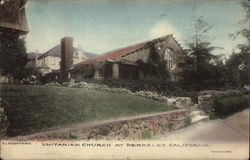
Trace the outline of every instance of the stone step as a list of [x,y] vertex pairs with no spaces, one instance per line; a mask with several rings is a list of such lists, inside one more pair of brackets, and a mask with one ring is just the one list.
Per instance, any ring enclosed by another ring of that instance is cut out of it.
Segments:
[[199,116],[203,116],[207,114],[203,111],[199,110],[194,110],[196,111],[192,111],[190,114],[191,117]]
[[209,116],[201,115],[203,116],[199,115],[201,116],[198,115],[193,117],[192,118],[192,124],[197,123],[201,121],[209,120]]
[[191,109],[196,110],[200,107],[199,106],[198,104],[195,104],[191,106]]

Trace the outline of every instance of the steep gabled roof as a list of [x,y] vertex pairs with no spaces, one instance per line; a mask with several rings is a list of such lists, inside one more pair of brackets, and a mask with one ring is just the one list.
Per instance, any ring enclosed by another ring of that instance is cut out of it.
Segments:
[[[59,57],[61,57],[61,45],[58,45],[54,47],[45,53],[38,57],[38,59],[41,59],[48,56]],[[73,47],[73,53],[79,50],[78,48]],[[88,58],[89,58],[86,53],[82,51],[82,55],[83,54]],[[91,54],[92,58],[95,54]]]
[[30,60],[34,60],[42,54],[40,53],[34,52],[31,52],[27,53],[27,58]]
[[38,57],[38,59],[41,59],[48,56],[61,57],[61,47],[62,46],[58,45],[54,47],[45,53]]
[[98,55],[94,53],[86,52],[83,50],[83,52],[89,60],[90,59],[91,59],[98,56]]
[[110,60],[114,60],[118,58],[126,55],[131,53],[144,47],[149,43],[152,42],[162,39],[164,39],[173,35],[166,35],[168,36],[161,37],[151,40],[134,45],[119,49],[105,53],[92,59],[87,60],[83,62],[81,62],[75,65],[76,68],[82,66],[92,64],[96,62],[100,62]]

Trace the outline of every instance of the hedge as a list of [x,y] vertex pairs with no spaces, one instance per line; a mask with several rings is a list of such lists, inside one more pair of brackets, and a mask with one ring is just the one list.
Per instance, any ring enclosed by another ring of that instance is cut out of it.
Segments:
[[201,91],[197,94],[202,95],[211,95],[215,97],[216,98],[220,98],[233,97],[237,97],[244,96],[244,93],[240,90],[228,90],[224,91],[210,90],[204,90],[206,91]]
[[217,117],[226,116],[231,114],[242,110],[246,108],[249,108],[250,104],[250,95],[244,95],[242,96],[238,96],[222,97],[218,98],[218,96],[215,101],[215,116]]

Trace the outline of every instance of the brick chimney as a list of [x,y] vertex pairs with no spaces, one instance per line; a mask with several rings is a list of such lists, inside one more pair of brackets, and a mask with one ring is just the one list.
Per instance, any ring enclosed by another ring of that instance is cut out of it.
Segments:
[[62,81],[68,81],[70,78],[70,73],[68,72],[73,65],[73,38],[71,37],[63,37],[65,38],[61,39],[61,62],[60,66],[61,78]]

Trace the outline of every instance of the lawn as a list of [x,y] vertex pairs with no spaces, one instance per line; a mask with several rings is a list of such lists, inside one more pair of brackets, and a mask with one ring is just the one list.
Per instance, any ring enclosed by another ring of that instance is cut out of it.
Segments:
[[9,113],[10,121],[10,125],[8,131],[9,136],[23,135],[46,130],[51,127],[66,126],[64,125],[76,124],[80,122],[87,123],[104,120],[113,119],[120,117],[123,117],[151,113],[161,112],[174,109],[165,103],[163,103],[135,96],[125,95],[107,92],[93,91],[85,89],[69,88],[64,87],[46,86],[24,85],[0,85],[0,97],[7,100],[10,105]]

